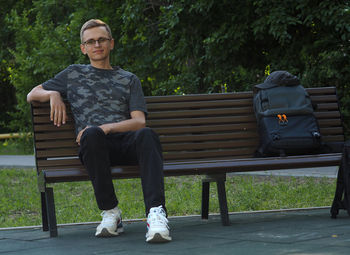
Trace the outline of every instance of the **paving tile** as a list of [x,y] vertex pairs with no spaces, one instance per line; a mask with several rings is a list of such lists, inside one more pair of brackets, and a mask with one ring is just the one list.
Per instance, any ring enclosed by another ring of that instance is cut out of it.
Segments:
[[242,254],[246,255],[255,254],[277,254],[281,255],[288,254],[348,254],[350,247],[350,217],[342,213],[336,220],[329,218],[329,209],[318,209],[318,210],[253,213],[240,213],[230,215],[231,226],[221,226],[220,216],[211,216],[209,220],[201,220],[200,216],[192,217],[179,217],[170,219],[172,242],[163,244],[146,244],[145,239],[145,222],[125,222],[125,233],[113,238],[94,238],[96,224],[60,226],[58,230],[59,236],[55,238],[49,238],[49,232],[43,232],[39,229],[20,229],[0,230],[0,254],[50,254],[54,255],[87,254],[176,254]]

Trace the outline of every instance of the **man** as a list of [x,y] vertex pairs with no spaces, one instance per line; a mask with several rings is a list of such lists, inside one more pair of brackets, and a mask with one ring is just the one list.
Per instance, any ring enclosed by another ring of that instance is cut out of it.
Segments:
[[139,164],[147,218],[147,225],[146,242],[165,242],[171,240],[167,223],[164,192],[163,162],[161,146],[157,135],[150,129],[145,127],[147,111],[140,81],[135,75],[120,68],[111,66],[109,56],[114,46],[114,41],[109,26],[101,20],[92,19],[86,22],[82,27],[80,32],[82,53],[89,57],[90,65],[71,65],[51,79],[35,87],[27,96],[27,102],[38,101],[43,102],[50,101],[51,109],[50,117],[54,124],[58,127],[66,122],[66,108],[62,98],[66,98],[70,104],[74,117],[77,137],[76,142],[80,145],[79,156],[87,171],[92,182],[97,203],[102,212],[102,222],[98,225],[95,236],[100,237],[116,236],[123,232],[122,218],[111,177],[110,166],[118,164]]

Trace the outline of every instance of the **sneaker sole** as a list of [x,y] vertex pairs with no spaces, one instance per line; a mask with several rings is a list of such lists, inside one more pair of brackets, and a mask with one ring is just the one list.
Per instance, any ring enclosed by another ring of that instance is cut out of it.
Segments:
[[162,243],[171,241],[173,239],[169,236],[163,236],[159,233],[155,233],[154,235],[147,238],[146,241],[146,242],[151,243]]
[[122,233],[124,232],[124,228],[122,227],[118,227],[117,230],[117,232],[111,232],[109,231],[105,228],[102,229],[100,233],[96,233],[95,236],[98,237],[113,237],[117,236]]
[[96,237],[112,237],[117,236],[120,234],[117,232],[110,232],[105,228],[104,227],[101,231],[101,232],[95,234]]

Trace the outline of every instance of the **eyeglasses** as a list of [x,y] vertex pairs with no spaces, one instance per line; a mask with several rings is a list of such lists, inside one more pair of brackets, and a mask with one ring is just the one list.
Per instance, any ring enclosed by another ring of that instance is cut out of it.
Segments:
[[92,46],[96,45],[96,43],[97,41],[99,45],[100,45],[106,42],[112,40],[109,38],[101,37],[96,40],[92,39],[91,39],[82,43],[87,46]]

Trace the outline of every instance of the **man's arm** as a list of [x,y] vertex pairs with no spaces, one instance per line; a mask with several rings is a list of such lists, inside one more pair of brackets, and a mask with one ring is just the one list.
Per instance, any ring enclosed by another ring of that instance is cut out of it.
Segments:
[[[146,120],[144,112],[140,111],[133,111],[129,114],[131,115],[131,119],[126,120],[116,123],[110,123],[99,126],[104,132],[105,134],[121,132],[134,131],[145,127],[146,125]],[[88,127],[88,126],[81,130],[77,136],[76,141],[79,145],[80,144],[80,140],[83,133]]]
[[63,101],[59,92],[55,91],[45,90],[42,85],[39,85],[35,87],[28,93],[27,98],[27,102],[30,103],[34,101],[45,102],[46,102],[50,101],[50,105],[51,109],[50,116],[51,121],[53,121],[55,125],[59,127],[61,124],[65,124],[66,120],[66,107]]
[[142,111],[134,111],[130,113],[131,117],[131,119],[130,119],[116,123],[110,123],[99,126],[105,133],[106,134],[120,132],[134,131],[145,127],[146,124],[145,115]]

